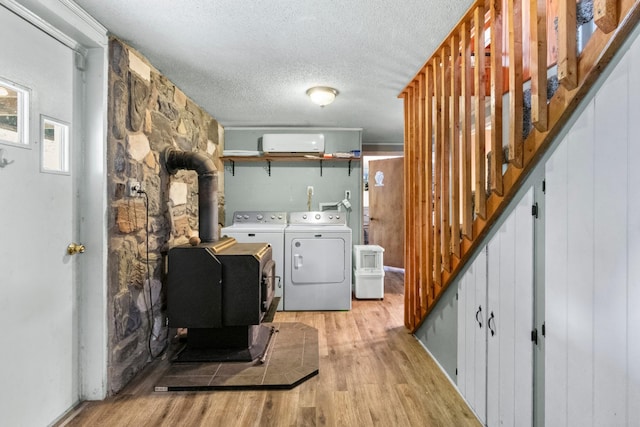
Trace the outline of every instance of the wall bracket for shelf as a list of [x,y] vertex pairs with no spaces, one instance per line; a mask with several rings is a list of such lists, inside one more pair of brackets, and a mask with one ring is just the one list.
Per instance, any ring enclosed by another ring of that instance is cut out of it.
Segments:
[[323,174],[323,160],[320,160],[320,175],[322,178]]
[[349,159],[348,164],[348,176],[351,176],[351,169],[352,161],[353,160]]
[[230,160],[231,166],[232,176],[235,176],[235,162],[234,160]]
[[270,178],[271,174],[271,160],[269,159],[267,159],[267,169],[268,175]]

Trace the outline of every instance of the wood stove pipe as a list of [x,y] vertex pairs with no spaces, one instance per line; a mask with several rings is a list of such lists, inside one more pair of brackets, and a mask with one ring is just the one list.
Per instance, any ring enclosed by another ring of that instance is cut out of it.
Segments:
[[211,158],[204,154],[199,152],[190,152],[182,151],[169,147],[164,152],[164,157],[165,165],[169,173],[173,175],[179,170],[183,169],[196,171],[198,175],[198,205],[199,227],[199,237],[202,242],[214,242],[219,239],[218,230],[218,208],[217,185],[217,176],[215,166]]

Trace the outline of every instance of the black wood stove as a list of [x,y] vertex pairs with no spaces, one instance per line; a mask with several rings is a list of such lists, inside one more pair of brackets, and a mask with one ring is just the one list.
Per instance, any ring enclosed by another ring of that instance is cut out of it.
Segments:
[[265,315],[272,307],[275,290],[275,264],[272,258],[272,247],[266,243],[238,243],[232,238],[218,239],[217,202],[217,177],[212,160],[202,153],[179,151],[169,147],[164,153],[165,167],[172,174],[181,169],[195,170],[198,174],[199,204],[199,240],[196,244],[174,247],[168,251],[167,302],[169,328],[188,328],[186,348],[177,355],[176,361],[192,362],[252,361],[265,352],[273,328],[261,325]]
[[252,360],[263,354],[269,339],[271,328],[260,324],[272,304],[275,288],[275,264],[271,258],[271,248],[268,244],[256,243],[238,243],[232,238],[227,238],[211,243],[205,243],[195,246],[182,246],[171,249],[168,255],[168,272],[167,303],[169,327],[188,328],[186,348],[178,355],[177,361],[243,361]]

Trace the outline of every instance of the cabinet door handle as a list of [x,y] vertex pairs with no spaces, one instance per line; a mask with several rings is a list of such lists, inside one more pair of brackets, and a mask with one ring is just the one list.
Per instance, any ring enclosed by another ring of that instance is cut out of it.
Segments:
[[495,317],[493,312],[491,312],[488,320],[487,325],[491,332],[491,336],[494,336],[495,334],[495,330],[491,326],[491,320],[494,320],[494,326],[495,328]]
[[480,317],[479,316],[481,312],[481,307],[480,305],[475,315],[475,318],[479,325],[479,328],[482,328],[482,324],[478,317]]

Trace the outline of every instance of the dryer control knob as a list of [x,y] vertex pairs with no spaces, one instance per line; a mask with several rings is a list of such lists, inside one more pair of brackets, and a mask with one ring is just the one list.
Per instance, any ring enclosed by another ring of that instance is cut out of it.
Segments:
[[242,217],[246,220],[250,219],[249,218],[249,215],[245,215]]
[[236,219],[242,219],[242,215],[236,215]]
[[275,215],[271,215],[270,217],[272,220],[275,219]]
[[307,215],[305,214],[303,214],[302,218],[305,219],[307,219]]
[[259,214],[257,216],[257,220],[261,220],[263,219],[263,215]]
[[321,219],[321,215],[320,214],[316,214],[315,217],[316,220],[320,220]]
[[336,215],[336,219],[340,219],[340,215]]
[[333,219],[333,215],[329,215],[329,219]]

